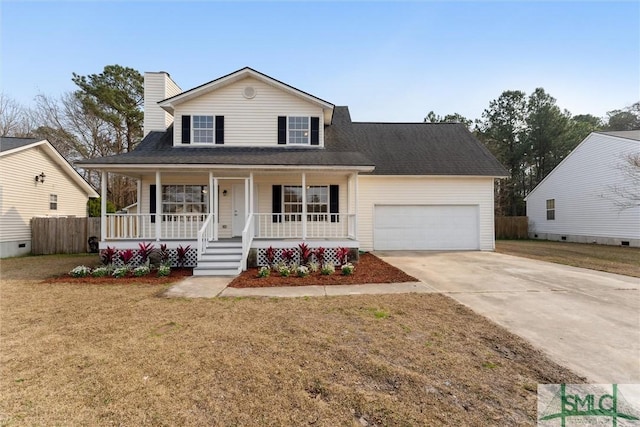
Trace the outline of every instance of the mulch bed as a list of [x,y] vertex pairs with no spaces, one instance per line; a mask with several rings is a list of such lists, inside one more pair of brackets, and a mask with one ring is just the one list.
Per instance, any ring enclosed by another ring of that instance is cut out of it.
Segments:
[[158,285],[170,283],[177,281],[185,277],[192,276],[192,268],[172,268],[168,276],[159,277],[154,270],[149,275],[137,277],[132,274],[121,278],[117,278],[109,276],[101,277],[94,277],[90,276],[84,277],[73,277],[67,274],[48,278],[43,281],[43,283],[72,283],[96,285],[117,284],[143,284]]
[[279,276],[274,270],[269,277],[261,278],[257,277],[259,268],[249,269],[241,274],[230,283],[229,287],[240,288],[273,287],[282,286],[339,285],[379,283],[414,282],[418,280],[371,254],[366,253],[361,255],[359,261],[355,265],[354,273],[344,277],[338,267],[333,275],[323,275],[319,272],[313,273],[304,278],[295,276],[283,277]]

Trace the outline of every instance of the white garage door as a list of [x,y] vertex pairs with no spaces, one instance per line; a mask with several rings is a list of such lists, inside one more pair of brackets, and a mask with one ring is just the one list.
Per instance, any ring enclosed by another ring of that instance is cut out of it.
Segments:
[[376,205],[374,213],[374,250],[479,250],[479,209],[477,205],[402,205]]

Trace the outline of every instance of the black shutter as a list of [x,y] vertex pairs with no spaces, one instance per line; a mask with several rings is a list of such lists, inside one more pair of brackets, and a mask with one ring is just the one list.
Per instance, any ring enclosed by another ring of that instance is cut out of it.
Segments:
[[[151,223],[155,223],[156,221],[156,217],[154,214],[157,212],[156,207],[156,185],[150,185],[149,187],[150,195],[149,200],[150,204],[149,211],[151,215]],[[138,210],[142,207],[138,206]]]
[[190,144],[191,120],[191,116],[187,115],[186,116],[182,116],[182,133],[181,140],[183,144]]
[[311,135],[310,144],[313,145],[319,145],[319,118],[317,117],[311,117]]
[[[330,204],[329,209],[332,214],[339,214],[339,185],[330,185],[329,192],[329,200]],[[331,215],[330,217],[332,223],[339,222],[339,215]]]
[[215,116],[215,144],[224,144],[224,116]]
[[272,185],[272,214],[273,212],[272,221],[274,223],[278,223],[282,222],[282,186],[278,185]]
[[287,136],[287,120],[286,116],[279,116],[278,119],[278,144],[286,144]]

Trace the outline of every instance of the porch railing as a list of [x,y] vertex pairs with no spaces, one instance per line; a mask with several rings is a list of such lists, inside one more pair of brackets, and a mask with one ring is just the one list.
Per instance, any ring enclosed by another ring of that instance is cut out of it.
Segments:
[[157,225],[159,221],[160,238],[165,239],[196,239],[197,234],[206,218],[207,214],[107,214],[106,219],[107,230],[105,236],[107,240],[148,239],[157,239]]
[[215,215],[211,212],[206,218],[206,219],[199,230],[197,236],[197,259],[201,260],[204,253],[206,249],[208,242],[214,240]]
[[[355,238],[355,214],[341,213],[306,213],[306,238]],[[303,214],[299,213],[255,213],[255,238],[303,238]]]
[[242,232],[242,252],[241,265],[242,271],[246,271],[247,267],[247,260],[248,254],[252,244],[255,233],[255,219],[254,214],[248,214],[246,221],[245,226]]

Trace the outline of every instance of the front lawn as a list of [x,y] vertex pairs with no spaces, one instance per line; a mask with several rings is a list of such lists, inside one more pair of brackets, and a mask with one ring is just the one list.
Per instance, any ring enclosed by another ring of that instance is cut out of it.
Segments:
[[640,277],[640,248],[573,243],[533,240],[501,240],[496,242],[496,252],[568,265],[636,277]]
[[447,297],[439,294],[329,297],[289,299],[171,299],[159,297],[167,285],[110,284],[98,286],[73,283],[41,283],[45,275],[64,273],[87,259],[68,257],[31,257],[0,262],[3,276],[0,286],[0,425],[303,425],[322,426],[379,425],[536,425],[536,384],[541,383],[576,383],[584,380],[556,364],[522,340]]

